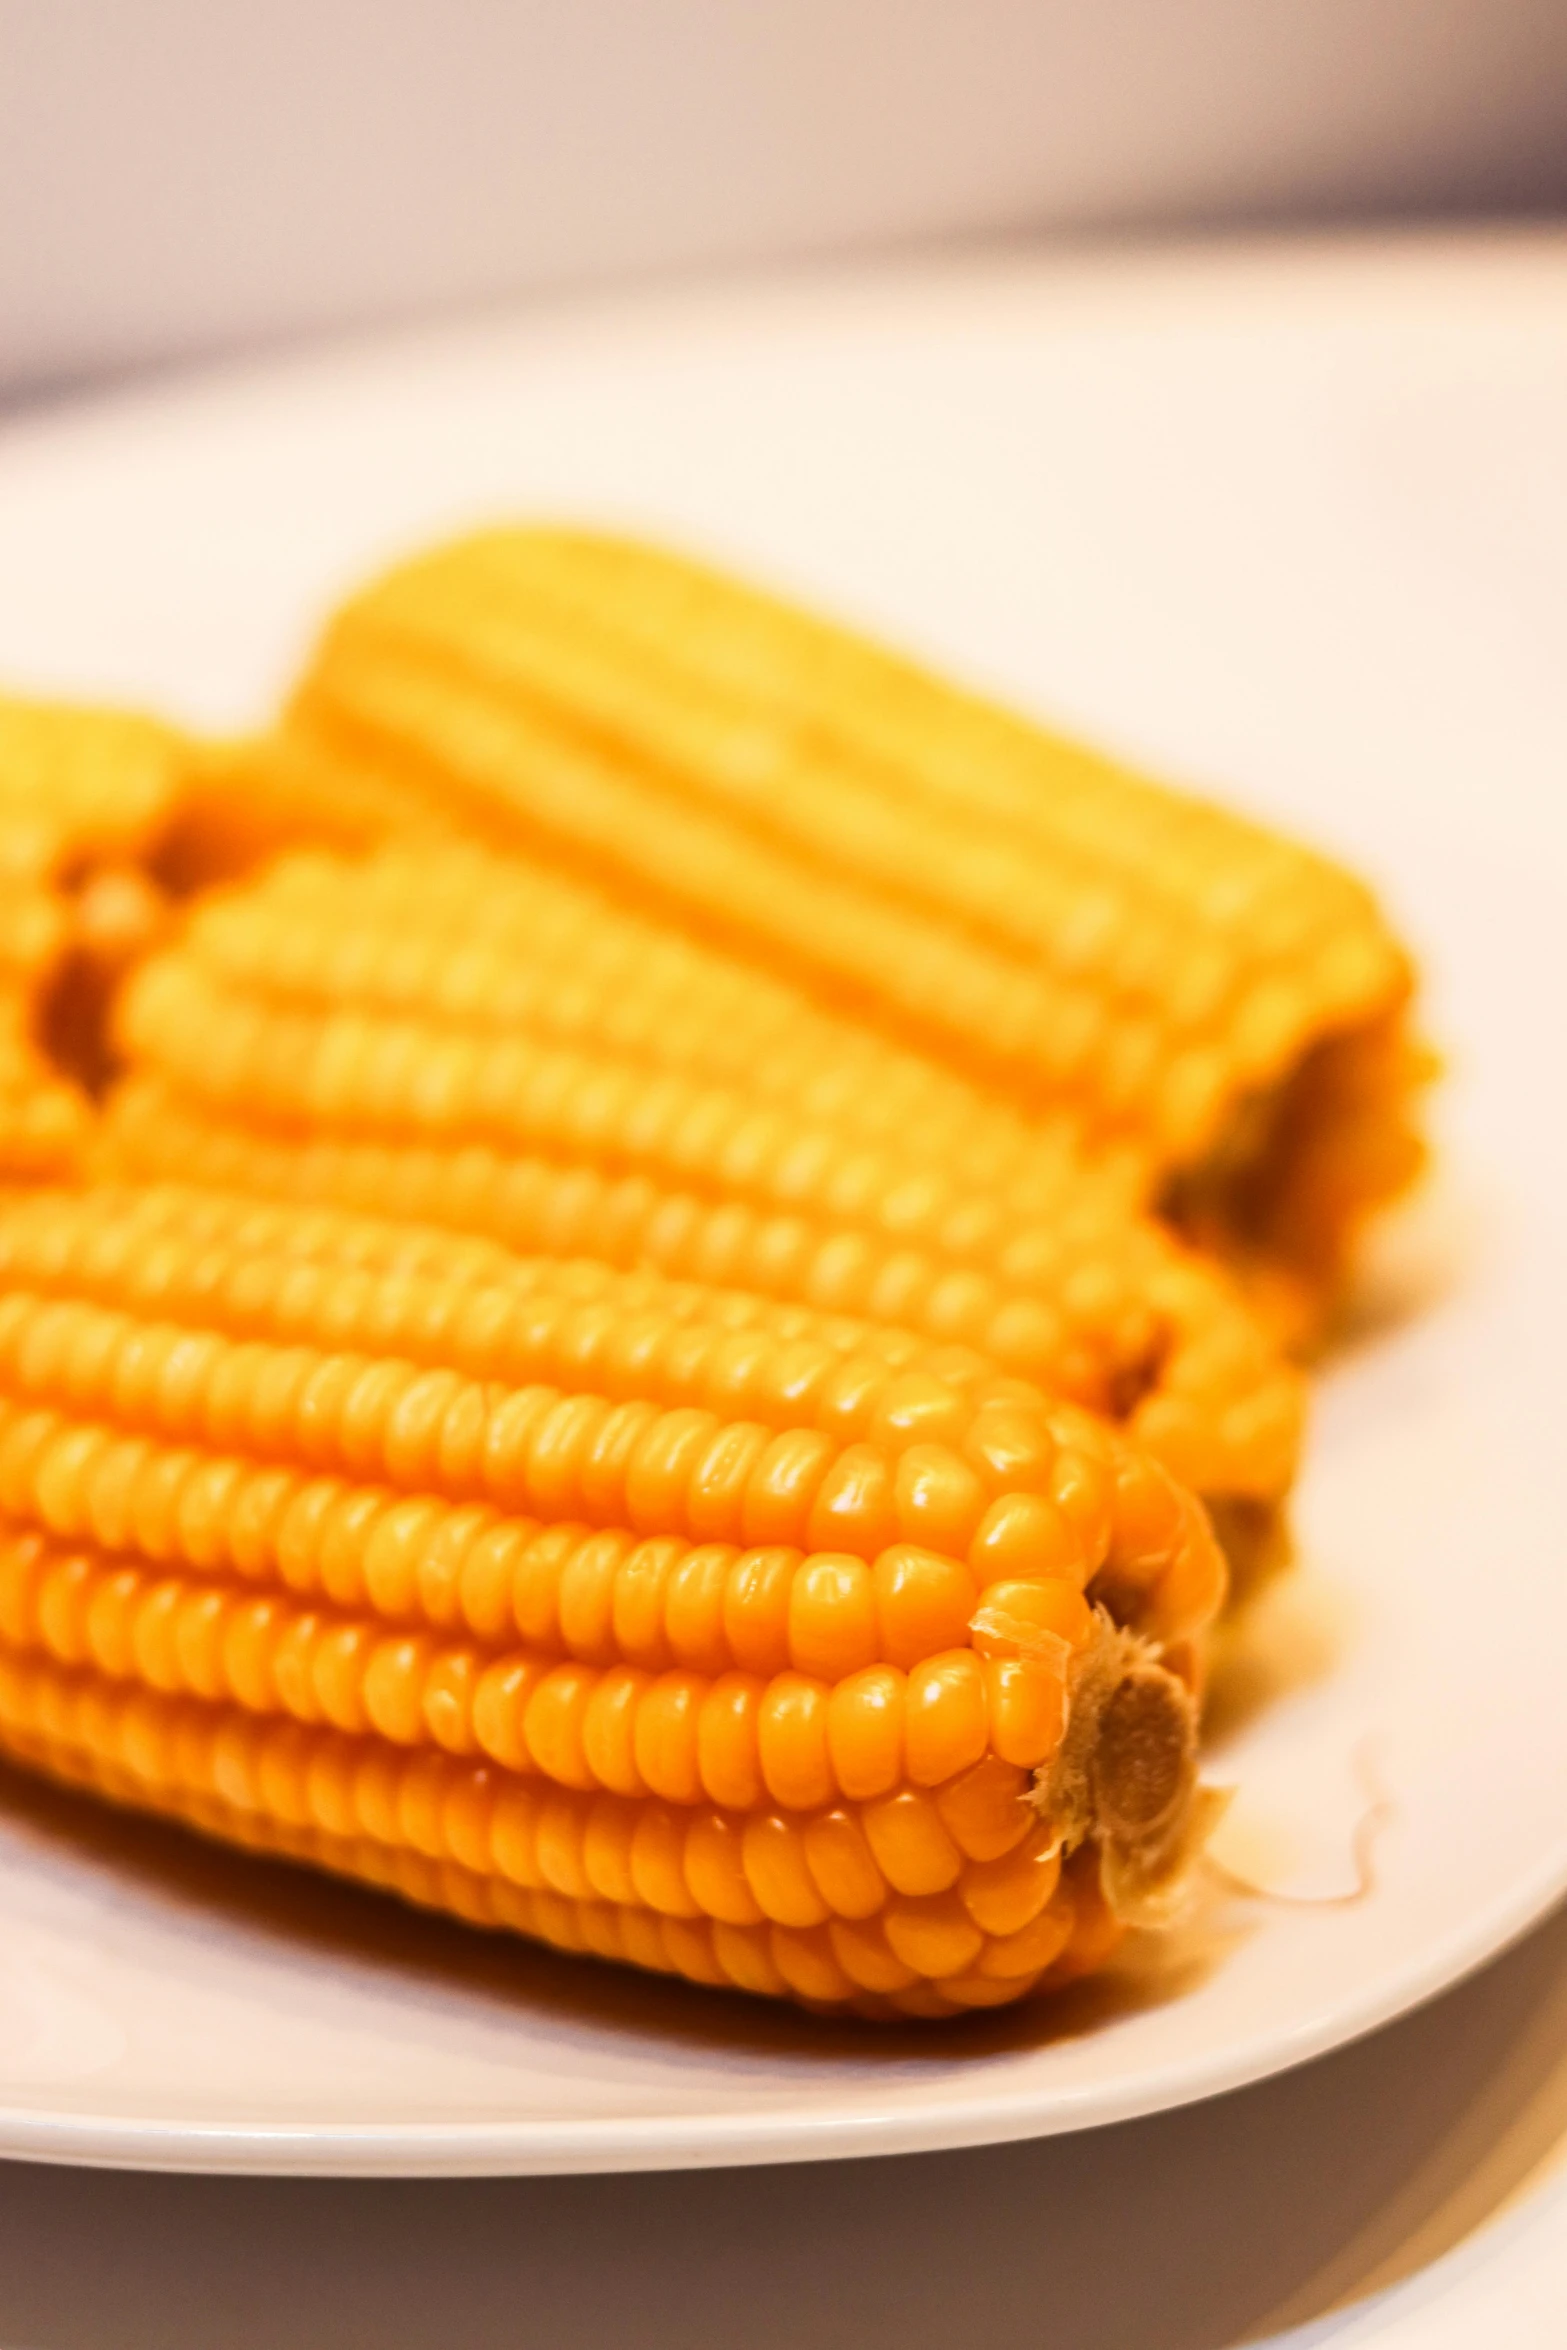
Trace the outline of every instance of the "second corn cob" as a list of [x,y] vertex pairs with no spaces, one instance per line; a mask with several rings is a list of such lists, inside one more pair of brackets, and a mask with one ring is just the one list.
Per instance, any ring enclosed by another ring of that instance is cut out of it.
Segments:
[[1321,1309],[1366,1212],[1406,1183],[1420,1159],[1411,1112],[1420,1066],[1405,1032],[1411,966],[1364,887],[1328,861],[1209,805],[1157,787],[735,580],[653,547],[574,530],[498,530],[417,558],[355,597],[330,628],[296,695],[276,755],[356,779],[415,822],[421,809],[613,874],[633,898],[664,904],[1024,1102],[1055,1101],[1142,1150],[1151,1195],[1304,1306]]
[[1135,1161],[1083,1145],[1071,1121],[1031,1119],[760,972],[630,914],[587,887],[485,853],[431,844],[354,863],[301,859],[205,907],[178,948],[139,975],[124,1004],[120,1036],[132,1074],[113,1106],[100,1155],[106,1171],[153,1177],[187,1173],[229,1188],[377,1207],[490,1233],[515,1248],[585,1254],[775,1295],[956,1340],[1127,1422],[1187,1482],[1228,1505],[1271,1507],[1288,1487],[1300,1436],[1301,1383],[1220,1271],[1183,1251],[1137,1204]]

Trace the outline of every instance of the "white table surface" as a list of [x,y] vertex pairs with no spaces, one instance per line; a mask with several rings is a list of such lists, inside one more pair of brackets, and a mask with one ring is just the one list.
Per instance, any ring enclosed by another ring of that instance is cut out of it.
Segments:
[[[1224,2100],[1082,2136],[994,2150],[802,2168],[509,2182],[387,2183],[190,2179],[0,2167],[0,2350],[328,2350],[481,2350],[526,2342],[545,2350],[706,2348],[952,2350],[1223,2350],[1237,2344],[1353,2345],[1355,2350],[1528,2350],[1567,2339],[1567,1915],[1558,1915],[1478,1977],[1358,2046]],[[1434,528],[1474,492],[1458,563],[1431,576],[1485,597],[1453,613],[1445,700],[1459,736],[1483,742],[1496,714],[1532,694],[1561,711],[1561,659],[1507,625],[1506,582],[1528,575],[1529,609],[1538,611],[1540,565],[1559,583],[1562,539],[1544,520],[1565,430],[1557,403],[1501,364],[1477,332],[1462,435],[1443,435],[1486,461],[1419,504]],[[1512,263],[1553,314],[1567,278],[1533,239]],[[1420,664],[1378,668],[1390,696],[1412,690]]]
[[610,2350],[1043,2350],[1224,2350],[1243,2343],[1359,2350],[1555,2350],[1567,2333],[1567,1915],[1560,1914],[1476,1979],[1358,2046],[1225,2100],[1077,2137],[959,2154],[711,2173],[431,2183],[203,2179],[0,2168],[0,2343],[10,2350]]

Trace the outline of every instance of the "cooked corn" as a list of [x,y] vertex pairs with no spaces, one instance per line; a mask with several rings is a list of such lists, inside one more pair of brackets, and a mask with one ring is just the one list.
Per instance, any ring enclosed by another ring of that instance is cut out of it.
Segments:
[[974,1346],[1008,1369],[1120,1417],[1183,1479],[1211,1497],[1272,1504],[1289,1484],[1300,1436],[1301,1384],[1220,1272],[1185,1252],[1136,1206],[1136,1165],[1125,1155],[1085,1150],[1070,1119],[1034,1120],[761,973],[610,905],[586,887],[479,852],[429,845],[356,864],[303,859],[201,910],[178,951],[145,967],[126,996],[120,1031],[134,1075],[114,1104],[103,1141],[106,1172],[204,1179],[226,1188],[382,1208],[492,1234],[516,1249],[579,1253],[797,1300]]
[[655,549],[580,532],[538,529],[488,533],[412,562],[357,597],[334,623],[294,699],[285,748],[401,802],[586,861],[868,1013],[1024,1101],[1060,1101],[1143,1152],[1151,1191],[1204,1233],[1320,1303],[1365,1212],[1408,1180],[1420,1158],[1410,1115],[1419,1069],[1404,1031],[1411,967],[1363,886],[1324,860],[1210,805],[1163,790],[745,586]]
[[962,1352],[760,1301],[577,1265],[520,1264],[486,1242],[200,1193],[37,1194],[0,1216],[0,1743],[20,1758],[126,1801],[382,1883],[466,1917],[711,1982],[876,2013],[947,2014],[1065,1979],[1109,1953],[1118,1917],[1155,1915],[1202,1829],[1191,1696],[1169,1665],[1222,1602],[1225,1569],[1201,1507],[1127,1439]]

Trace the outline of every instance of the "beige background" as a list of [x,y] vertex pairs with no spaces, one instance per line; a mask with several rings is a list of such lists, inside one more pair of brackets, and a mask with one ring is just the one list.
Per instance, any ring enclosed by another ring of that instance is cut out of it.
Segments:
[[1045,228],[1548,203],[1567,198],[1567,7],[1562,0],[266,0],[0,0],[0,387],[37,386],[89,371],[531,288],[887,241]]

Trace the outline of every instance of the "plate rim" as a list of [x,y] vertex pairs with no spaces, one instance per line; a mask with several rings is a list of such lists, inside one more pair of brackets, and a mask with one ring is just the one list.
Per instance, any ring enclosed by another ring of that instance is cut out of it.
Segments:
[[[1430,1941],[1320,2003],[1304,1996],[1292,2020],[1266,2019],[1235,2039],[1100,2078],[1052,2085],[1048,2063],[1009,2086],[991,2074],[937,2102],[877,2105],[875,2081],[850,2076],[813,2102],[702,2113],[700,2091],[680,2113],[443,2121],[176,2120],[148,2111],[109,2116],[0,2103],[0,2158],[74,2166],[203,2174],[348,2178],[604,2175],[859,2158],[1006,2143],[1108,2126],[1220,2097],[1308,2064],[1429,2003],[1500,1955],[1567,1898],[1567,1827],[1475,1914],[1462,1916]],[[194,394],[195,401],[281,389],[297,400],[338,354],[317,346],[298,353],[259,354],[128,390],[107,389],[0,422],[0,445],[8,451],[50,439],[52,428],[91,447],[102,427],[130,427]],[[384,334],[353,338],[348,359],[374,384],[395,356],[468,349],[493,369],[518,316],[435,324],[404,338]],[[968,299],[974,278],[948,270],[939,285]],[[594,316],[617,331],[628,314],[608,299]],[[1543,264],[1555,286],[1566,247],[1553,240]],[[656,297],[629,314],[633,340],[646,329]],[[860,286],[886,286],[888,273],[871,265],[855,273]],[[1231,280],[1222,260],[1203,260],[1227,298]],[[1333,266],[1350,279],[1356,263],[1339,248]],[[551,313],[536,312],[531,323],[548,327]],[[1017,272],[1024,284],[1038,263]]]
[[1287,2031],[1270,2031],[1191,2063],[1174,2062],[1119,2084],[1085,2084],[1067,2092],[980,2096],[910,2112],[818,2110],[570,2120],[346,2124],[221,2123],[55,2116],[0,2106],[0,2158],[59,2166],[208,2175],[362,2179],[613,2175],[747,2167],[964,2150],[1109,2127],[1231,2094],[1324,2057],[1423,2007],[1502,1954],[1567,1899],[1566,1832],[1551,1853],[1484,1913],[1390,1976]]

